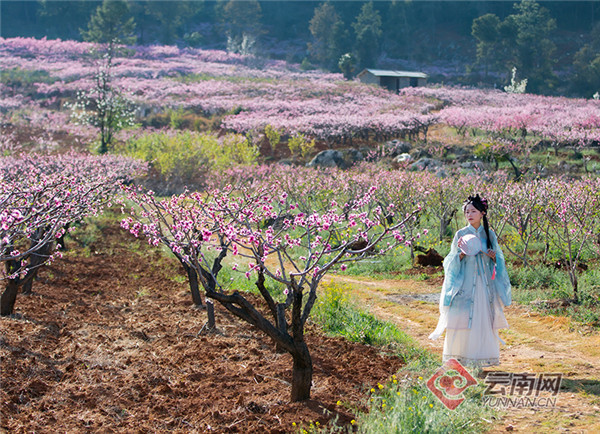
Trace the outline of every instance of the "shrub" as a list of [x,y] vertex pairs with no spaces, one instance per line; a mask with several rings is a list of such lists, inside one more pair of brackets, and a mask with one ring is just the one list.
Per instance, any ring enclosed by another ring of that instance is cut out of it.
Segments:
[[151,167],[151,174],[147,181],[147,186],[160,194],[177,194],[186,188],[199,189],[203,187],[206,177],[211,170],[221,170],[237,164],[247,165],[255,163],[258,156],[258,150],[252,145],[243,136],[231,134],[219,137],[215,134],[204,134],[187,131],[177,131],[170,130],[147,134],[133,138],[115,148],[116,152],[134,157],[149,162]]

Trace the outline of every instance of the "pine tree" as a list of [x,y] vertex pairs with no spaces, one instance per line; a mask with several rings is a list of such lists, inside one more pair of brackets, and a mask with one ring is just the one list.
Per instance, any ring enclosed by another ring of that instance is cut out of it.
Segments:
[[379,53],[379,43],[382,33],[382,23],[380,15],[374,8],[372,1],[363,5],[360,13],[352,25],[354,29],[356,37],[354,47],[359,65],[362,67],[371,67],[375,66],[375,62]]
[[87,30],[79,29],[85,41],[107,44],[111,48],[118,44],[130,45],[135,43],[136,39],[134,33],[135,25],[133,17],[127,18],[129,14],[129,8],[126,2],[119,0],[104,0],[101,6],[98,7],[95,14],[90,19]]
[[309,24],[309,29],[312,35],[313,41],[308,43],[308,49],[312,60],[319,64],[332,69],[339,56],[336,44],[336,38],[340,28],[340,19],[333,6],[330,2],[326,2],[315,8],[314,14]]

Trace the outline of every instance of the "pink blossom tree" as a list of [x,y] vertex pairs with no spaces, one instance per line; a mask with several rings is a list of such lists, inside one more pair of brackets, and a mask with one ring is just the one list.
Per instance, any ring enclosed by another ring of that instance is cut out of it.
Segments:
[[[144,234],[152,245],[165,244],[190,268],[194,269],[207,297],[216,300],[233,314],[253,325],[273,339],[280,348],[291,354],[293,362],[291,400],[296,401],[309,399],[313,369],[309,350],[304,339],[305,324],[317,298],[317,289],[322,278],[335,267],[345,268],[348,262],[360,260],[372,254],[383,254],[398,243],[409,241],[405,235],[405,225],[412,219],[413,213],[391,224],[387,218],[394,215],[393,206],[384,209],[376,203],[374,186],[356,199],[343,203],[332,200],[327,210],[308,212],[302,209],[278,183],[271,181],[267,185],[235,188],[229,186],[222,190],[204,194],[190,193],[159,201],[152,194],[129,190],[129,197],[136,204],[122,224],[135,235]],[[264,314],[241,292],[225,290],[219,279],[219,272],[225,264],[224,260],[229,253],[235,262],[230,269],[244,272],[246,278],[257,275],[256,285],[271,315]],[[284,300],[277,301],[265,285],[266,277],[285,286]]]
[[578,281],[578,267],[583,253],[590,248],[596,253],[600,254],[600,244],[594,241],[600,231],[600,179],[588,177],[579,181],[571,182],[568,189],[559,179],[546,180],[544,184],[543,195],[541,195],[543,218],[541,222],[548,235],[548,241],[551,246],[555,247],[562,257],[559,262],[565,264],[573,290],[573,302],[579,302]]
[[64,235],[69,225],[89,215],[97,214],[110,203],[120,183],[132,179],[129,177],[142,169],[144,165],[132,159],[112,156],[101,158],[69,154],[55,157],[33,155],[0,159],[0,174],[3,180],[0,184],[0,261],[5,266],[1,276],[5,281],[5,288],[0,298],[0,316],[12,315],[19,287],[24,287],[28,292],[39,267],[59,256],[56,241]]

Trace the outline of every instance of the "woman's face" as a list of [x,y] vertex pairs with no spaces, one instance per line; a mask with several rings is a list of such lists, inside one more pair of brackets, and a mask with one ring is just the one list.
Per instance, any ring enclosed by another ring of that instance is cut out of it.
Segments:
[[482,217],[483,217],[483,213],[475,208],[472,204],[468,204],[464,211],[465,215],[465,217],[469,223],[473,226],[477,227],[480,225]]

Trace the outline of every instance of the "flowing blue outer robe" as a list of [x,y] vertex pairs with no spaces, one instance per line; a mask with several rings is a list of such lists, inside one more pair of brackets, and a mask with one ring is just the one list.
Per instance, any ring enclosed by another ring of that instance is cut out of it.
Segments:
[[[511,287],[506,267],[504,255],[498,243],[496,234],[490,228],[490,236],[492,243],[492,248],[496,254],[496,263],[482,252],[474,256],[465,256],[461,261],[459,256],[461,252],[457,244],[460,237],[469,234],[474,234],[480,239],[483,249],[487,251],[487,237],[482,224],[477,230],[470,224],[456,232],[453,240],[450,253],[446,256],[443,263],[445,275],[440,298],[440,318],[436,330],[430,335],[430,339],[438,339],[448,325],[449,312],[464,318],[468,328],[470,329],[473,316],[474,293],[477,275],[481,274],[485,285],[488,291],[488,299],[491,305],[498,296],[504,306],[511,305]],[[494,265],[496,266],[496,275],[492,281]]]

